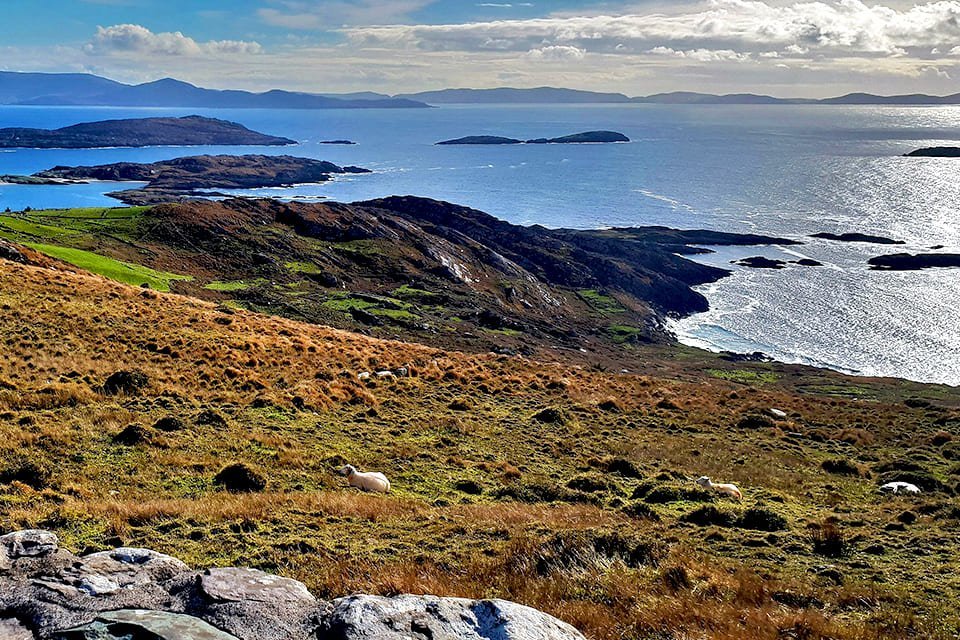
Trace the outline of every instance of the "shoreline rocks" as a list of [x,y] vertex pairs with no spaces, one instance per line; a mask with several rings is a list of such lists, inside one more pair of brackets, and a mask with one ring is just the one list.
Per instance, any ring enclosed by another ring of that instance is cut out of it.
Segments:
[[904,157],[924,157],[949,158],[960,157],[960,147],[948,147],[941,146],[937,147],[931,147],[918,149],[905,154]]
[[810,235],[814,238],[824,239],[842,242],[853,242],[880,244],[901,245],[906,242],[880,236],[858,233],[850,233],[836,234],[823,232]]
[[477,600],[414,595],[383,596],[355,595],[326,602],[318,600],[301,582],[249,568],[214,568],[197,572],[174,557],[146,549],[120,548],[78,556],[60,547],[55,533],[28,529],[0,536],[0,637],[11,640],[127,640],[140,637],[160,640],[314,640],[327,637],[345,640],[423,640],[443,638],[447,640],[586,640],[574,627],[534,609],[502,600]]

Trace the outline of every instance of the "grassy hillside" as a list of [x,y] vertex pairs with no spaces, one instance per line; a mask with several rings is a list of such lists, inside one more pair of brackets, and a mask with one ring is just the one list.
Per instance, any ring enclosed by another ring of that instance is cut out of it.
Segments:
[[[250,565],[296,577],[325,597],[358,591],[504,597],[540,608],[579,626],[590,638],[954,638],[958,628],[960,506],[954,497],[960,476],[960,393],[949,388],[861,378],[766,363],[735,363],[690,348],[636,345],[632,353],[638,375],[508,356],[464,354],[375,339],[180,296],[126,286],[81,272],[0,262],[0,529],[39,527],[55,530],[74,551],[132,544],[174,553],[194,565]],[[387,497],[356,494],[332,470],[344,461],[388,474],[395,490]],[[214,480],[224,466],[244,463],[266,486],[250,493],[229,493]],[[704,475],[738,483],[746,496],[742,505],[701,492],[688,478]],[[887,497],[876,492],[881,480],[905,478],[927,488],[921,497]],[[358,372],[408,366],[411,377],[362,382]],[[106,381],[117,371],[137,372],[122,389]]]

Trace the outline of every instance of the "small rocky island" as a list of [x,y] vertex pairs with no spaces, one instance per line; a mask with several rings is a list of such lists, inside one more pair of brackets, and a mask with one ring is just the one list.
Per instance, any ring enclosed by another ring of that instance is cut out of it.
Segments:
[[36,174],[30,178],[60,182],[89,180],[145,182],[143,187],[107,194],[129,205],[146,205],[187,200],[192,198],[215,195],[207,192],[214,189],[244,189],[282,187],[297,184],[327,182],[333,174],[370,173],[367,169],[352,166],[342,167],[332,163],[313,159],[282,155],[278,156],[250,155],[237,156],[223,155],[215,156],[205,155],[179,158],[147,164],[125,162],[105,165],[71,167],[59,166]]
[[284,146],[297,144],[295,140],[260,133],[233,122],[199,116],[188,116],[179,118],[160,117],[154,118],[110,120],[78,124],[54,130],[26,128],[10,128],[0,129],[0,148],[45,148],[84,149],[118,147],[179,146],[227,145],[232,146]]
[[960,157],[960,147],[948,147],[941,146],[937,147],[931,147],[918,149],[905,154],[905,157],[925,157],[948,158]]
[[619,132],[607,131],[591,131],[555,138],[540,138],[523,140],[506,137],[485,135],[477,136],[469,136],[435,143],[439,145],[508,145],[531,144],[576,144],[619,143],[630,142],[630,138]]
[[901,245],[906,242],[885,237],[854,232],[850,233],[837,234],[824,232],[812,234],[810,237],[841,242],[851,242],[880,244]]
[[960,254],[954,253],[928,254],[919,254],[900,253],[874,257],[868,260],[871,270],[902,271],[912,271],[933,268],[941,268],[960,267]]

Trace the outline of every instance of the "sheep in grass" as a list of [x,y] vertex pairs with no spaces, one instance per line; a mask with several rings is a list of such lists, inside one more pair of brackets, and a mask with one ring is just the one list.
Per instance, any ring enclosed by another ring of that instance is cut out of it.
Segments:
[[712,483],[709,477],[703,476],[696,480],[696,484],[706,489],[715,491],[731,497],[738,501],[742,501],[742,494],[738,487],[732,483],[718,484]]
[[879,489],[882,492],[894,494],[921,494],[921,489],[914,484],[901,481],[895,481],[881,485]]
[[339,470],[340,474],[346,477],[350,486],[355,487],[363,491],[381,493],[386,493],[390,492],[391,484],[384,474],[377,472],[359,472],[356,468],[351,465],[346,465]]

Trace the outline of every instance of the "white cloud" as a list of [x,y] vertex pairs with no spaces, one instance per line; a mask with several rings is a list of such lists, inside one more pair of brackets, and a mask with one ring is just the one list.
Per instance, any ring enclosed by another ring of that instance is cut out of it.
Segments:
[[564,45],[552,45],[529,50],[526,55],[529,59],[549,61],[565,61],[582,60],[586,54],[585,50],[577,47]]
[[444,25],[398,25],[350,28],[344,31],[354,44],[361,46],[402,46],[424,50],[484,50],[489,42],[499,43],[497,48],[525,51],[546,46],[572,46],[592,52],[639,53],[662,46],[678,50],[729,50],[743,53],[773,51],[795,54],[808,51],[831,57],[903,55],[914,49],[946,45],[960,40],[960,0],[944,0],[922,4],[903,10],[851,0],[774,5],[758,0],[711,0],[707,6],[673,13],[555,17],[524,20],[506,20]]
[[155,33],[140,25],[122,24],[108,27],[99,27],[92,40],[84,48],[85,52],[94,55],[112,55],[117,54],[155,56],[176,56],[197,57],[207,55],[217,56],[228,55],[246,55],[262,53],[263,49],[258,42],[227,40],[199,42],[179,32]]

